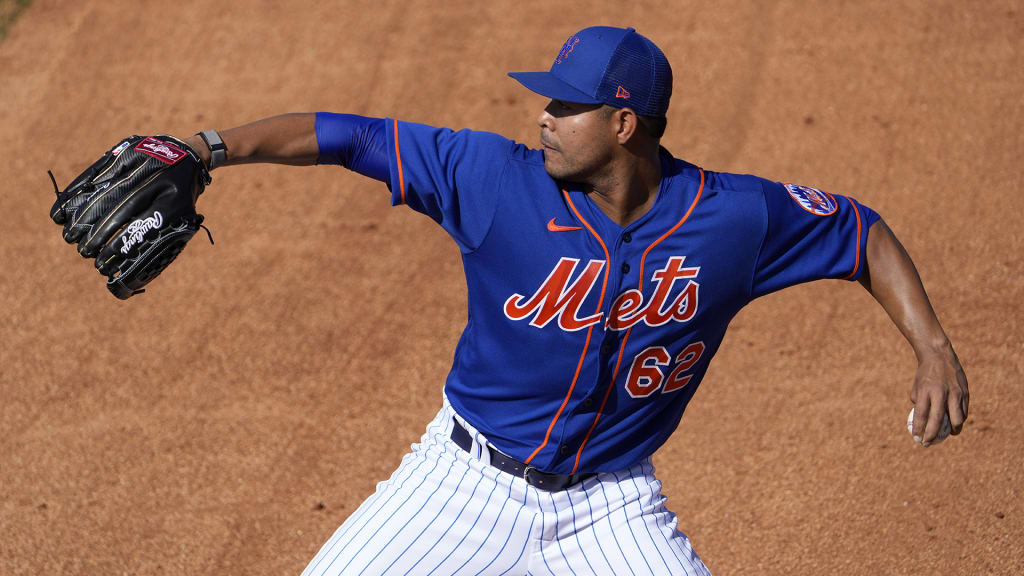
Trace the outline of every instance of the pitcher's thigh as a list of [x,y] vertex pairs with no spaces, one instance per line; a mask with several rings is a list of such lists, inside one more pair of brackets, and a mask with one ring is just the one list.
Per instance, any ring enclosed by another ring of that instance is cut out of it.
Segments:
[[407,456],[400,468],[346,520],[308,565],[302,576],[334,576],[354,574],[454,574],[501,573],[518,564],[525,566],[529,554],[524,552],[530,537],[530,515],[521,511],[522,503],[511,499],[509,482],[497,474],[469,464],[450,442],[431,446]]
[[564,514],[559,514],[558,539],[552,544],[544,543],[539,570],[536,560],[530,565],[532,574],[619,575],[673,575],[702,576],[710,574],[693,549],[687,536],[677,529],[677,517],[665,507],[665,498],[660,493],[660,485],[651,474],[637,473],[647,468],[630,472],[603,474],[597,479],[586,482],[586,489],[569,494],[573,513],[567,521]]

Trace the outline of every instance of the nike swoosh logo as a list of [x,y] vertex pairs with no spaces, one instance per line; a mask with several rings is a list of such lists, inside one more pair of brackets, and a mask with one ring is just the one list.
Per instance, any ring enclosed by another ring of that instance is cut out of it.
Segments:
[[581,230],[583,227],[575,226],[565,226],[559,225],[555,223],[556,218],[552,218],[547,225],[547,229],[552,232],[561,232]]

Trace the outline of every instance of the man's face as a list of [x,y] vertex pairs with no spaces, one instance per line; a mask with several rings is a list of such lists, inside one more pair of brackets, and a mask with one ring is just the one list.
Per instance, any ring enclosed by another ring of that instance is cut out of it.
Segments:
[[608,164],[617,143],[611,120],[613,108],[600,105],[581,104],[552,100],[537,119],[541,132],[540,137],[544,155],[545,168],[549,175],[558,180],[587,183]]

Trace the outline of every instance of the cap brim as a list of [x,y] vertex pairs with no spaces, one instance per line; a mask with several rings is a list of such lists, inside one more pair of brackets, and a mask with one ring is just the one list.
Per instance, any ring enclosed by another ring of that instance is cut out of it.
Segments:
[[571,86],[550,72],[516,72],[507,74],[515,79],[525,87],[535,93],[553,99],[568,102],[587,104],[598,104],[603,102]]

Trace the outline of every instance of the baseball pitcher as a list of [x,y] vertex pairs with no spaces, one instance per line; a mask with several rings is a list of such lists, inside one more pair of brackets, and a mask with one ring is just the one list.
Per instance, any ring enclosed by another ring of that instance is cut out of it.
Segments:
[[468,320],[456,349],[438,414],[395,472],[347,519],[310,562],[303,576],[366,574],[635,574],[705,574],[709,573],[666,505],[650,458],[675,430],[737,311],[755,298],[796,284],[829,277],[860,282],[883,307],[917,354],[918,368],[910,394],[916,410],[912,426],[914,439],[926,447],[936,440],[945,418],[957,435],[969,412],[967,379],[907,254],[880,216],[853,198],[808,186],[707,170],[676,157],[660,145],[673,88],[670,64],[658,46],[631,28],[589,27],[569,37],[547,71],[510,74],[524,86],[549,100],[538,116],[539,149],[493,134],[334,113],[290,114],[181,139],[169,136],[131,137],[121,142],[59,194],[51,215],[83,255],[93,259],[112,292],[123,299],[138,293],[172,261],[202,224],[194,203],[219,166],[245,163],[338,164],[387,184],[393,205],[404,205],[435,220],[461,250],[468,290]]

